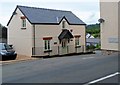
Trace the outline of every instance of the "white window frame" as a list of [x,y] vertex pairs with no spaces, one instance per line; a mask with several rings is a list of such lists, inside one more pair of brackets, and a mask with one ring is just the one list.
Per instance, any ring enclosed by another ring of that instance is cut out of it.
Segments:
[[80,46],[80,39],[81,38],[77,37],[75,39],[75,46]]
[[26,19],[22,19],[22,28],[26,28]]
[[66,21],[62,21],[62,28],[65,28],[66,26]]
[[51,50],[51,46],[50,41],[52,40],[44,40],[44,50],[46,51]]

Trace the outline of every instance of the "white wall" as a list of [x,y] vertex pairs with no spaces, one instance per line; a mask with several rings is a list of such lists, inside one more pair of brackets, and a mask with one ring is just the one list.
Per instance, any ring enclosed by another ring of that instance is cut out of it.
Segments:
[[[38,47],[38,50],[36,51],[42,52],[40,53],[44,55],[43,50],[44,52],[44,44],[43,37],[53,37],[53,39],[51,41],[51,45],[52,49],[57,49],[58,44],[59,45],[62,45],[60,44],[59,43],[58,37],[62,31],[62,23],[59,24],[61,25],[35,25],[35,34],[36,38],[34,39],[36,39],[35,44],[36,47]],[[85,25],[68,25],[67,21],[66,23],[66,29],[71,30],[72,29],[73,30],[72,34],[74,35],[72,36],[77,35],[81,35],[80,40],[80,45],[84,45],[84,50],[85,48]],[[74,45],[75,45],[74,40],[73,38],[73,42],[72,40],[69,44],[72,49],[70,49],[72,53],[72,50],[75,50]],[[58,53],[56,51],[58,50],[54,51],[56,52],[53,52],[53,54]],[[54,45],[54,42],[57,42],[57,45]],[[43,48],[40,50],[39,47]]]
[[101,49],[108,50],[118,50],[118,43],[114,42],[118,40],[118,3],[116,2],[100,2],[100,12],[101,18],[105,20],[106,21],[102,23],[101,26]]
[[23,15],[19,9],[17,9],[16,12],[17,14],[13,16],[12,20],[11,21],[8,26],[8,44],[13,44],[14,48],[18,54],[23,55],[31,56],[32,54],[32,25],[27,21],[29,20],[26,21],[27,25],[26,23],[27,26],[25,30],[23,30],[21,29],[22,25],[21,27],[22,21],[21,20],[21,16],[23,16]]
[[[22,30],[21,27],[21,21],[20,17],[24,15],[19,11],[21,10],[17,9],[16,13],[18,14],[14,15],[8,27],[9,28],[8,31],[8,42],[9,44],[13,44],[14,46],[14,48],[18,54],[30,56],[32,55],[32,47],[34,47],[34,38],[33,40],[34,34],[34,27],[30,24],[28,20],[27,21],[27,26],[25,30]],[[58,49],[58,45],[62,45],[60,44],[59,43],[58,37],[62,31],[62,23],[59,24],[61,25],[37,25],[36,23],[35,28],[35,44],[36,50],[35,48],[36,54],[37,55],[42,54],[40,55],[45,55],[44,50],[44,44],[43,37],[53,37],[51,41],[51,49],[53,50],[51,54],[54,55],[57,53],[58,53],[56,49]],[[84,50],[85,48],[85,25],[68,25],[67,21],[66,23],[66,29],[71,30],[71,29],[73,30],[72,34],[75,35],[81,35],[80,40],[80,45],[84,45]],[[70,51],[71,52],[72,52],[76,49],[74,47],[75,43],[73,38],[73,41],[72,41],[68,44],[72,46],[68,46],[71,48]],[[54,42],[57,42],[57,44],[54,44]],[[66,20],[64,19],[63,19],[64,21]]]

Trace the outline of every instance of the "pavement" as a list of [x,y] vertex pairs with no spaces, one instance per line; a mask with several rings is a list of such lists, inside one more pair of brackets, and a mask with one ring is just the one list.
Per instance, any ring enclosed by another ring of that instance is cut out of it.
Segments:
[[[31,61],[19,62],[2,66],[2,77],[3,83],[82,83],[87,84],[92,81],[97,81],[102,79],[102,80],[102,81],[98,81],[104,83],[118,83],[117,75],[115,76],[113,76],[117,72],[118,72],[118,57],[117,53],[113,53],[109,55],[102,55],[99,51],[97,54],[85,55],[78,55],[67,57],[62,57],[43,59],[33,60]],[[114,77],[109,79],[108,80],[107,78],[112,75],[112,76]],[[106,81],[104,80],[103,79],[105,79],[107,80]],[[100,84],[103,85],[105,84]],[[115,82],[112,82],[113,81]]]
[[[4,65],[11,64],[16,62],[25,61],[34,60],[41,59],[43,58],[38,58],[29,56],[21,55],[18,54],[16,59],[14,60],[12,60],[0,61],[0,65]],[[100,50],[96,50],[95,53],[96,54],[100,54],[105,55],[109,53],[105,53],[103,54]],[[82,55],[84,55],[83,53]],[[72,56],[74,56],[73,54]]]
[[[18,54],[16,59],[14,60],[12,60],[0,61],[0,65],[4,65],[13,63],[23,61],[33,60],[38,59],[43,59],[39,57],[40,58],[33,57],[22,55],[20,55]],[[102,53],[99,51],[97,51],[97,53]],[[83,53],[83,55],[84,55],[84,54]],[[72,54],[72,56],[73,56],[73,55]]]
[[4,65],[13,63],[22,61],[26,61],[38,59],[38,58],[31,57],[29,56],[17,55],[17,58],[14,60],[12,60],[0,61],[0,64]]

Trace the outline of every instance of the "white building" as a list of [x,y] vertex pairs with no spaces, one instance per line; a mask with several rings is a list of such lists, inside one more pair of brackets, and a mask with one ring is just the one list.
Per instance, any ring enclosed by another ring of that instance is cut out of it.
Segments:
[[86,48],[86,42],[85,38],[86,34],[85,28],[86,24],[72,13],[71,11],[67,11],[48,9],[32,7],[21,6],[17,6],[7,25],[8,25],[8,44],[13,44],[14,48],[17,52],[17,53],[21,55],[32,56],[37,56],[56,55],[64,55],[64,54],[84,52]]
[[103,0],[99,0],[101,1],[100,4],[100,17],[101,17],[99,21],[100,21],[101,25],[101,49],[105,50],[109,50],[118,51],[119,49],[118,44],[119,46],[119,41],[120,35],[119,30],[120,32],[119,28],[120,30],[120,24],[119,22],[120,18],[119,14],[120,16],[120,2],[117,2],[120,0],[115,0],[115,2],[111,1],[108,1],[110,2]]

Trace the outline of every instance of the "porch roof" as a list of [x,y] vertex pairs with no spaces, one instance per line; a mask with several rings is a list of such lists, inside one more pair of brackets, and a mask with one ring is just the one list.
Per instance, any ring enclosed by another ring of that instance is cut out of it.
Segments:
[[60,33],[60,35],[58,37],[59,40],[65,39],[69,39],[74,37],[73,36],[69,30],[65,29]]

